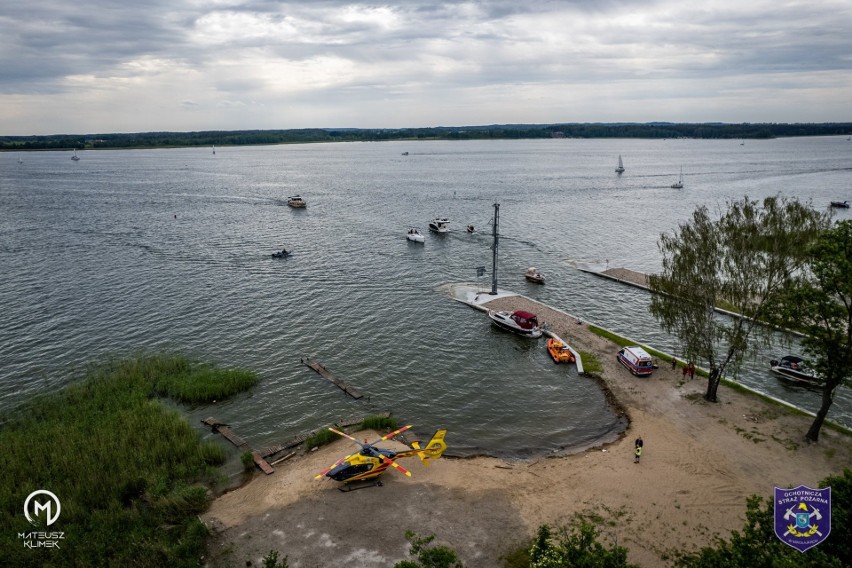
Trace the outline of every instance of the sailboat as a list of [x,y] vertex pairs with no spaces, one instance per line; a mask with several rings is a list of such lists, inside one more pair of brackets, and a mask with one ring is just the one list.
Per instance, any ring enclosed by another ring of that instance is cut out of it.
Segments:
[[76,151],[76,147],[73,152],[73,154],[71,158],[74,161],[79,161],[80,158],[78,157]]
[[216,155],[215,145],[213,145],[212,150],[212,154]]
[[684,188],[683,179],[682,167],[681,166],[680,176],[678,181],[671,185],[671,188],[678,189]]
[[619,155],[618,160],[618,166],[616,167],[615,172],[619,174],[623,173],[625,170],[623,164],[621,155]]

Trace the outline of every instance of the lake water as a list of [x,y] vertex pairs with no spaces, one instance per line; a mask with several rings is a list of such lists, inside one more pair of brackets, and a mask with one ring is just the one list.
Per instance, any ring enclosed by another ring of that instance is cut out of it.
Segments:
[[[723,208],[726,200],[779,194],[813,200],[816,207],[852,197],[852,144],[842,137],[762,140],[611,140],[429,141],[295,145],[183,149],[84,151],[76,163],[69,152],[3,153],[0,158],[0,408],[8,408],[35,394],[60,388],[89,362],[103,356],[167,349],[260,372],[259,387],[224,403],[187,410],[192,423],[214,414],[258,447],[353,416],[389,410],[424,436],[444,426],[452,453],[526,457],[580,447],[617,434],[624,426],[609,409],[597,383],[549,360],[543,341],[533,342],[495,330],[483,314],[447,298],[445,283],[476,282],[476,266],[489,267],[481,285],[490,287],[492,204],[500,203],[500,285],[669,352],[677,349],[647,312],[649,293],[577,271],[575,261],[598,261],[646,272],[659,270],[658,236],[688,219],[697,205]],[[819,394],[782,385],[767,369],[766,360],[786,353],[779,348],[746,365],[739,379],[747,385],[810,410],[818,408]],[[364,393],[365,399],[354,401],[299,362],[309,354]],[[423,246],[405,241],[405,230],[439,216],[451,218],[451,234],[427,235]],[[828,418],[852,425],[852,395],[841,388]],[[536,266],[549,277],[545,287],[525,283],[522,274],[528,266]],[[286,207],[286,197],[299,192],[309,203],[304,211]],[[286,259],[270,258],[283,245],[294,252]],[[683,166],[685,189],[670,189]],[[621,153],[627,171],[619,177],[613,170]],[[466,234],[466,224],[474,224],[482,233]]]

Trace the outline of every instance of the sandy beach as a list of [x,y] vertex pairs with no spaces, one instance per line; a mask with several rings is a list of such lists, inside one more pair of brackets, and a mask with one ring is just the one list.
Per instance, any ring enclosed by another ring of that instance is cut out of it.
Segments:
[[[604,368],[601,378],[631,422],[627,433],[617,441],[569,456],[510,462],[491,458],[441,459],[427,467],[413,459],[402,464],[413,472],[411,479],[391,471],[383,477],[384,486],[343,493],[331,479],[314,480],[314,475],[353,449],[350,441],[342,440],[279,464],[272,476],[257,474],[249,484],[216,499],[203,518],[214,534],[207,560],[209,566],[244,566],[249,559],[255,566],[270,549],[278,550],[295,567],[342,565],[386,567],[407,557],[406,530],[436,535],[436,540],[453,548],[467,567],[501,567],[501,557],[527,541],[541,524],[562,525],[581,514],[604,522],[601,539],[628,547],[630,561],[646,567],[665,566],[669,550],[699,547],[742,527],[746,498],[752,494],[771,497],[774,486],[810,485],[852,464],[852,438],[823,427],[819,444],[805,444],[804,435],[812,419],[721,385],[717,404],[703,402],[706,378],[685,381],[681,372],[662,365],[650,378],[635,378],[615,360],[617,348],[568,316],[525,298],[511,295],[488,302],[487,308],[531,311],[577,350],[595,353]],[[633,441],[640,434],[645,444],[640,464],[633,462]],[[369,432],[358,436],[374,440],[379,435]]]

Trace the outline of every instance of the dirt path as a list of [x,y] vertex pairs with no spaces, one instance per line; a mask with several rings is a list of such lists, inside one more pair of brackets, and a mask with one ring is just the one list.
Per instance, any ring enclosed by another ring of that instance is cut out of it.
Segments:
[[[685,383],[679,370],[659,368],[651,378],[636,379],[615,361],[616,347],[571,318],[525,298],[508,296],[489,303],[490,308],[534,311],[576,349],[595,353],[604,367],[603,379],[632,421],[626,436],[617,442],[572,456],[511,463],[489,458],[439,460],[427,468],[414,459],[406,462],[414,477],[386,474],[382,486],[342,494],[330,480],[315,481],[312,476],[352,449],[344,440],[283,464],[272,476],[258,476],[247,486],[218,498],[203,517],[215,534],[208,561],[211,566],[245,566],[248,559],[256,566],[271,548],[289,557],[290,567],[343,565],[386,567],[407,557],[406,530],[437,535],[437,540],[454,548],[468,568],[501,566],[501,556],[527,541],[541,523],[564,524],[580,514],[613,521],[602,536],[629,548],[629,560],[644,566],[663,566],[666,550],[711,544],[713,537],[741,528],[747,495],[771,496],[773,487],[804,484],[815,487],[819,480],[852,463],[852,439],[824,428],[819,445],[807,445],[802,441],[811,419],[721,386],[717,404],[703,402],[704,378]],[[645,442],[641,463],[633,464],[633,439],[640,434]]]

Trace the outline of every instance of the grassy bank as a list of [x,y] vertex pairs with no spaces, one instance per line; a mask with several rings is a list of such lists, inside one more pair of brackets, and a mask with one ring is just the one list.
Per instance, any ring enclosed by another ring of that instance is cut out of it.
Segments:
[[[0,418],[0,469],[4,477],[0,489],[0,550],[9,566],[197,566],[207,531],[196,516],[208,506],[207,484],[217,480],[217,467],[225,461],[225,450],[214,442],[203,442],[182,416],[155,399],[163,393],[189,403],[223,398],[257,383],[255,374],[193,363],[182,356],[151,356],[116,361],[91,369],[84,380],[54,394],[42,396]],[[31,525],[23,515],[23,505],[29,493],[39,489],[51,490],[61,501],[61,518],[49,527]],[[59,549],[27,549],[18,534],[33,531],[64,531]]]

